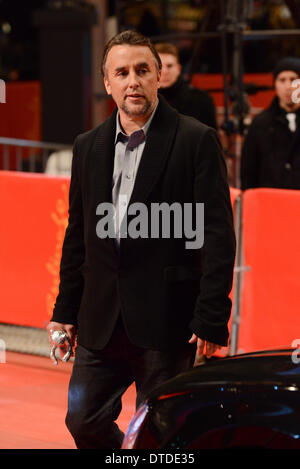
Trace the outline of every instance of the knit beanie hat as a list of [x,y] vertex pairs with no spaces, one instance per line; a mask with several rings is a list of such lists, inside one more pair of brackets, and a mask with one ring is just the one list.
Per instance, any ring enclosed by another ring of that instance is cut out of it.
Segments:
[[281,59],[276,65],[273,71],[274,81],[280,72],[290,70],[295,72],[300,78],[300,58],[292,57],[288,57]]

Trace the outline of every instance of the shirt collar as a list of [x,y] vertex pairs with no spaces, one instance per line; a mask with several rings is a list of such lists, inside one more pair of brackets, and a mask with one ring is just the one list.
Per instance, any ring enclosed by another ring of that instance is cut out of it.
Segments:
[[[125,134],[120,123],[119,115],[119,111],[118,110],[116,117],[116,126],[115,143],[116,145],[117,141],[119,133],[120,133],[125,137],[126,137],[128,140],[129,136]],[[158,102],[151,114],[149,118],[142,128],[139,130],[143,130],[145,134],[146,135],[151,123],[158,106],[159,102]]]

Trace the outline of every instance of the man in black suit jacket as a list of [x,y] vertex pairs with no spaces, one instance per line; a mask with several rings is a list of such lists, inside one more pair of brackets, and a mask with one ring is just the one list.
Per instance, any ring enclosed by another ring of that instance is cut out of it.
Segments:
[[[75,141],[69,199],[69,219],[62,251],[59,292],[48,330],[65,330],[73,342],[77,333],[77,345],[69,392],[68,412],[66,422],[78,448],[119,448],[124,436],[115,423],[121,409],[121,397],[131,383],[135,381],[137,392],[137,405],[155,386],[192,366],[196,347],[199,354],[205,353],[209,358],[219,347],[227,345],[231,302],[228,296],[232,285],[235,244],[230,198],[225,164],[215,131],[193,119],[179,114],[157,95],[161,64],[159,57],[149,40],[133,31],[120,33],[107,44],[103,59],[103,71],[106,90],[115,100],[118,107],[102,125],[78,137]],[[204,203],[204,244],[191,242],[192,235],[197,232],[199,205]],[[162,208],[162,228],[151,215],[156,207]],[[172,207],[177,226],[173,229],[167,230]],[[185,216],[179,221],[180,209],[192,215],[196,230],[192,230],[191,217]],[[143,213],[137,224],[136,207]],[[111,206],[117,218],[108,218]]]

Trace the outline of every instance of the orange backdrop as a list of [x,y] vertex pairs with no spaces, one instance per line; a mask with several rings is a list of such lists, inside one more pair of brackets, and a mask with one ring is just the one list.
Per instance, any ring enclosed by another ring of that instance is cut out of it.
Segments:
[[67,222],[69,178],[53,178],[43,175],[0,171],[0,204],[1,208],[0,267],[0,322],[29,326],[42,327],[48,322],[58,290],[59,265],[61,254],[61,248]]
[[243,274],[242,300],[238,346],[238,352],[285,346],[291,346],[294,339],[300,339],[300,195],[300,191],[267,189],[255,189],[246,191],[243,196],[243,229],[244,265],[250,269]]
[[[27,82],[10,82],[6,84],[6,103],[0,104],[0,137],[5,137],[39,141],[41,140],[41,83],[38,81],[29,81]],[[16,151],[14,146],[10,150],[10,169],[16,169]],[[2,149],[0,146],[0,169],[3,168],[3,160]],[[27,158],[29,154],[28,149],[23,152],[23,158]]]
[[[194,74],[192,80],[191,84],[203,90],[218,89],[222,90],[218,92],[216,91],[210,93],[214,100],[216,106],[224,106],[224,83],[223,76],[219,74]],[[248,96],[252,107],[264,108],[269,105],[274,95],[274,90],[264,90]],[[264,73],[260,74],[244,74],[244,83],[253,84],[260,86],[273,87],[273,75],[270,73]]]
[[[0,322],[35,327],[44,327],[48,322],[52,313],[54,303],[58,292],[61,251],[66,225],[67,227],[69,178],[55,177],[37,174],[0,171],[0,205],[2,209],[1,217],[0,256]],[[232,188],[231,195],[233,204],[239,191]]]
[[27,82],[10,82],[6,84],[6,103],[1,104],[0,123],[0,136],[5,137],[17,138],[33,140],[41,140],[41,83],[38,81],[29,81]]

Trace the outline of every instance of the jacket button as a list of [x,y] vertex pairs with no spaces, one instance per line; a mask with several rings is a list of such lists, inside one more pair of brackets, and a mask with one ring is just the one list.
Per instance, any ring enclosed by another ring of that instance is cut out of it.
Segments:
[[292,167],[290,163],[286,163],[285,165],[285,169],[287,170],[291,170]]

